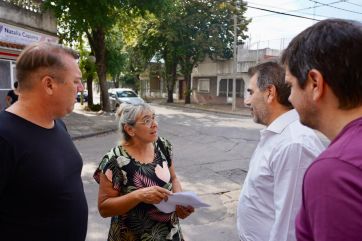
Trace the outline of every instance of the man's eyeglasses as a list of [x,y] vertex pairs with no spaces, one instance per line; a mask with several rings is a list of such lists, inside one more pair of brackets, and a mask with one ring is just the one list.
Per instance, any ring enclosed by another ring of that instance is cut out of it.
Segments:
[[140,123],[144,125],[149,128],[151,128],[152,125],[155,121],[157,124],[157,119],[156,115],[152,115],[154,116],[147,118],[142,119],[144,120],[138,121],[135,123]]

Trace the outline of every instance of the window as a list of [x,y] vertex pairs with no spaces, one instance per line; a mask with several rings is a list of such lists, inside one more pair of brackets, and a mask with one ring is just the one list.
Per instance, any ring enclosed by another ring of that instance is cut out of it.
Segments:
[[[231,79],[221,79],[219,83],[219,96],[225,96],[232,97],[233,85],[233,79],[229,78]],[[236,96],[239,97],[244,98],[244,81],[241,79],[236,79]]]
[[210,80],[208,79],[198,79],[198,92],[202,92],[209,93],[210,91]]
[[10,60],[0,59],[0,108],[4,108],[6,105],[6,101],[5,103],[6,96],[9,90],[13,88],[13,83],[16,81],[15,76],[15,64],[14,62]]
[[12,88],[11,71],[11,62],[6,60],[0,60],[0,89],[8,90]]
[[121,98],[128,97],[137,97],[137,96],[134,92],[130,91],[123,91],[121,92],[117,92],[117,97]]

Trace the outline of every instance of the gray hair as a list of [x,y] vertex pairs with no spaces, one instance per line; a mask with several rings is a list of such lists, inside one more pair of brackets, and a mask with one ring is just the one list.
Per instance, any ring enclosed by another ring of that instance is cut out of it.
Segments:
[[121,139],[125,141],[129,141],[132,137],[124,130],[124,126],[127,124],[131,126],[135,126],[137,119],[137,117],[147,112],[151,112],[154,113],[154,111],[149,104],[145,103],[135,105],[123,103],[118,107],[116,114],[116,116],[119,121],[119,127],[121,134]]
[[285,81],[285,71],[283,67],[278,63],[274,61],[267,61],[256,66],[249,68],[248,73],[250,77],[257,74],[257,86],[261,91],[265,91],[270,85],[274,85],[276,89],[277,93],[277,99],[280,104],[288,108],[292,108],[292,106],[288,99],[291,91],[290,86],[287,85]]

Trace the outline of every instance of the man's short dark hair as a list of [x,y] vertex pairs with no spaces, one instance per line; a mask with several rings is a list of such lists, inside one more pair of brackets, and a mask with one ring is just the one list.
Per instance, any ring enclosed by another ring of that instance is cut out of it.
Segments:
[[356,21],[337,19],[327,19],[319,22],[308,28],[295,37],[290,43],[284,52],[281,59],[282,63],[288,66],[290,73],[297,78],[300,87],[304,89],[306,82],[308,73],[312,68],[320,71],[324,79],[339,100],[339,108],[344,109],[352,109],[362,104],[362,31],[362,24]]
[[291,104],[288,99],[290,94],[290,88],[285,82],[285,71],[283,67],[279,64],[273,61],[269,61],[250,68],[249,67],[248,73],[250,77],[257,74],[257,85],[260,90],[265,91],[269,85],[274,85],[277,93],[277,99],[280,104],[289,108],[293,108]]
[[64,68],[65,66],[62,60],[62,54],[68,55],[73,57],[74,59],[78,59],[79,56],[77,52],[70,48],[58,44],[43,42],[39,42],[28,45],[22,52],[18,58],[16,62],[16,76],[19,83],[19,87],[22,89],[30,88],[32,84],[27,79],[33,72],[41,68],[47,68],[56,70]]

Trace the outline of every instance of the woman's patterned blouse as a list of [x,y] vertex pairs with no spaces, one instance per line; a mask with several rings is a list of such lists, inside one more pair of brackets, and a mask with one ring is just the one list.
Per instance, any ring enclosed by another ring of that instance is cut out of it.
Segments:
[[[114,189],[119,191],[120,195],[125,195],[138,189],[157,185],[172,191],[172,186],[169,168],[172,163],[172,146],[169,141],[161,137],[154,143],[155,154],[153,162],[145,164],[140,162],[129,155],[121,145],[114,148],[103,157],[101,162],[94,175],[95,180],[99,183],[99,176],[101,172],[112,182]],[[175,213],[162,213],[153,205],[142,202],[128,212],[122,215],[112,217],[108,238],[109,241],[165,241],[170,240],[175,241],[179,241],[183,240],[178,218]]]

